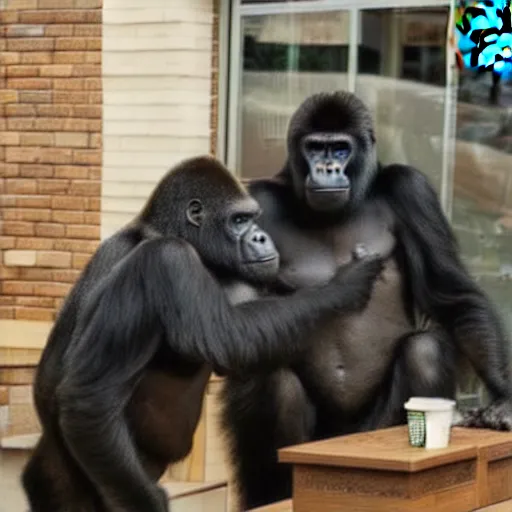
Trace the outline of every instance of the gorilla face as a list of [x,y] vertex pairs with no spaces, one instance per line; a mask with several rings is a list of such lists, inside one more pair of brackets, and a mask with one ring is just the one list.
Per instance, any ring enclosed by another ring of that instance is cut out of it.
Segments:
[[[224,210],[222,215],[216,215],[214,211],[210,211],[196,198],[189,203],[187,210],[187,218],[190,224],[201,229],[202,233],[198,249],[200,253],[206,254],[205,260],[217,268],[225,268],[232,273],[236,271],[241,278],[251,281],[264,282],[274,279],[277,275],[279,267],[279,255],[271,237],[258,226],[255,221],[260,213],[260,208],[255,200],[247,196],[233,200],[222,206]],[[200,249],[206,246],[208,247],[206,251]]]
[[373,123],[370,113],[364,104],[354,95],[343,91],[330,94],[324,93],[314,95],[305,100],[291,119],[288,137],[289,171],[297,197],[305,202],[310,209],[320,212],[344,212],[349,206],[354,206],[363,199],[377,167],[377,161]]
[[270,236],[261,230],[255,221],[260,213],[260,208],[258,204],[220,162],[209,156],[188,159],[167,174],[154,191],[141,215],[141,222],[151,226],[162,235],[174,235],[186,240],[194,247],[205,265],[220,275],[261,283],[278,277],[279,255]]

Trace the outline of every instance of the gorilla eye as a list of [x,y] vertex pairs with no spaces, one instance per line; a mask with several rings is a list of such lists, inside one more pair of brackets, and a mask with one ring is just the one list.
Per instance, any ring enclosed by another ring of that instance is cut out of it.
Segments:
[[235,225],[241,225],[246,223],[250,221],[251,219],[251,215],[247,214],[237,214],[233,216],[232,221]]

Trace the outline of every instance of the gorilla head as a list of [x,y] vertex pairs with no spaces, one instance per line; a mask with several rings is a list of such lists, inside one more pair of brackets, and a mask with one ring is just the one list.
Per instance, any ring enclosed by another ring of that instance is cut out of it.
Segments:
[[230,276],[234,273],[244,280],[262,282],[276,277],[279,265],[279,255],[270,236],[261,230],[255,222],[261,210],[258,204],[220,162],[207,156],[188,159],[167,174],[161,181],[148,201],[141,215],[140,219],[144,224],[148,224],[164,235],[174,235],[186,240],[194,246],[206,266],[215,271],[217,275],[225,274]]
[[347,92],[318,93],[306,99],[291,118],[288,133],[288,169],[297,197],[305,202],[312,210],[320,212],[339,212],[358,203],[363,197],[377,168],[377,160],[373,122],[370,112],[358,98]]

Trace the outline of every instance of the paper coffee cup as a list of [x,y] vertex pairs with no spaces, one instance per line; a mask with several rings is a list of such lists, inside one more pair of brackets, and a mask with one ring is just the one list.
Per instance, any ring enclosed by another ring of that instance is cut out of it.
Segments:
[[441,398],[412,397],[403,405],[407,411],[409,437],[409,441],[412,446],[423,447],[430,449],[443,448],[448,446],[449,442],[455,401]]

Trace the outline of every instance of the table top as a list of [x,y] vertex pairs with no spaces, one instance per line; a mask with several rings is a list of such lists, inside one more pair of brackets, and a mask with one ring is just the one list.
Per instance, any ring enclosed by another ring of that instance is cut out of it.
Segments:
[[286,463],[387,470],[396,471],[415,472],[455,462],[476,458],[480,448],[491,448],[495,451],[493,458],[512,456],[512,433],[493,431],[485,429],[472,429],[452,427],[450,443],[447,448],[431,450],[409,446],[407,426],[400,426],[369,432],[348,435],[286,448],[279,450],[279,460]]

